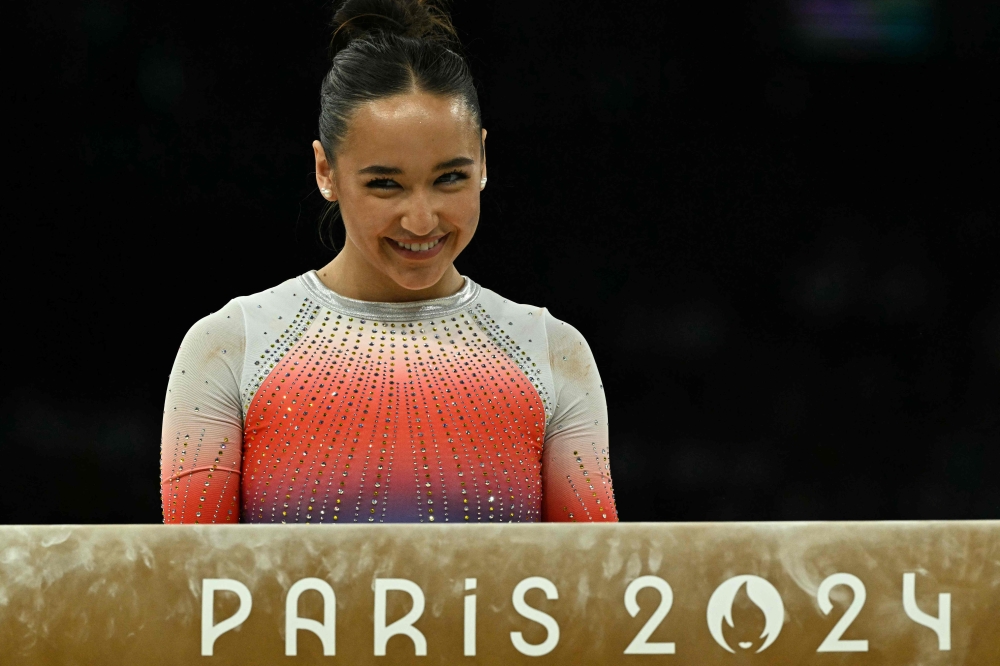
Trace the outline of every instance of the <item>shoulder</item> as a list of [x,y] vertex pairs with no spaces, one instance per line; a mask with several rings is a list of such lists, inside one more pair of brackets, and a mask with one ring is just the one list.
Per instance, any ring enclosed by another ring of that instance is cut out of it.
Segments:
[[[306,291],[300,276],[286,280],[273,287],[247,295],[234,297],[216,311],[202,317],[189,328],[181,344],[181,349],[190,352],[202,351],[207,354],[224,353],[228,359],[234,360],[244,355],[249,331],[260,327],[262,320],[292,320],[301,304],[298,300]],[[264,326],[273,330],[276,326]]]
[[287,309],[288,307],[308,301],[313,296],[303,274],[288,279],[274,286],[246,295],[232,299],[243,309],[245,317],[252,318],[255,310]]
[[263,359],[270,363],[275,355],[282,355],[294,341],[300,338],[308,326],[317,318],[320,308],[315,302],[315,297],[304,275],[298,275],[268,288],[235,298],[233,302],[241,311],[247,360],[254,359],[257,366],[264,366]]
[[222,339],[242,339],[244,334],[244,318],[242,309],[236,298],[232,299],[218,310],[207,315],[196,321],[190,328],[185,336],[183,345],[195,343],[211,338],[215,340]]
[[556,317],[545,307],[519,303],[503,297],[489,289],[482,288],[477,303],[480,316],[485,316],[486,321],[480,322],[488,328],[495,339],[499,338],[511,345],[514,357],[519,359],[523,355],[532,368],[539,366],[542,383],[551,386],[551,394],[557,397],[573,386],[599,387],[601,382],[594,356],[583,334],[571,324]]
[[246,295],[234,297],[218,310],[199,319],[190,329],[189,335],[193,332],[208,335],[215,333],[244,334],[245,324],[248,319],[252,319],[255,310],[270,310],[277,305],[284,305],[295,300],[296,291],[305,293],[299,277],[293,277],[273,287]]
[[551,347],[564,348],[578,348],[589,347],[583,335],[579,330],[569,323],[554,316],[548,309],[544,309],[544,320],[546,328],[546,333]]
[[490,289],[480,286],[476,303],[477,309],[481,309],[490,315],[498,322],[504,323],[508,326],[530,325],[543,326],[543,320],[546,311],[544,307],[520,303],[504,297]]
[[544,317],[548,347],[549,363],[557,380],[578,380],[597,374],[596,363],[592,351],[587,341],[582,333],[572,325],[555,317],[546,308]]
[[[231,399],[231,404],[238,407],[238,382],[245,354],[244,324],[240,306],[235,300],[231,300],[220,309],[201,318],[190,327],[180,343],[170,372],[167,390],[167,406],[170,412],[178,410],[176,401],[185,397],[195,399],[195,404],[199,404],[198,396],[215,396],[221,404]],[[208,404],[202,401],[202,410]]]
[[507,326],[513,331],[521,332],[528,328],[542,336],[547,344],[550,361],[565,355],[590,356],[590,349],[582,333],[571,324],[554,316],[546,307],[520,303],[510,300],[487,288],[480,286],[480,295],[477,300],[485,314],[489,315],[492,323],[500,327]]

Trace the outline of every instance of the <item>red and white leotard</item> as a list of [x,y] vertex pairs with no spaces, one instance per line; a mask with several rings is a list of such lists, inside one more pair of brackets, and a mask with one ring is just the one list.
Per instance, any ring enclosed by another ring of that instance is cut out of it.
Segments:
[[589,345],[575,328],[553,317],[546,309],[513,303],[467,278],[460,292],[444,298],[406,303],[375,303],[346,298],[328,289],[312,270],[268,290],[232,300],[225,307],[194,324],[182,342],[169,379],[161,439],[161,486],[163,517],[166,523],[282,522],[345,523],[403,522],[618,521],[609,467],[607,409],[602,384]]

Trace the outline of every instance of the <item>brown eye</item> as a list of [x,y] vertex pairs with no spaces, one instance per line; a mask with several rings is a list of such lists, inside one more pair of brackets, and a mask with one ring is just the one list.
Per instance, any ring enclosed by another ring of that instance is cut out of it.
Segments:
[[442,175],[437,180],[438,183],[447,184],[453,184],[468,179],[468,175],[460,171],[454,171]]
[[391,189],[399,186],[397,183],[391,179],[381,178],[370,180],[366,185],[366,187],[377,189]]

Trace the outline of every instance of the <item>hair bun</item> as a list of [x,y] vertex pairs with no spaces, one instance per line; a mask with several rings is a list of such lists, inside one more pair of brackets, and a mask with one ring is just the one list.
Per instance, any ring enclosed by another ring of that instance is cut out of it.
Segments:
[[380,32],[418,39],[448,43],[449,47],[458,47],[459,41],[445,4],[448,0],[346,0],[334,14],[335,31],[331,43],[331,55],[335,55],[352,41],[372,33]]

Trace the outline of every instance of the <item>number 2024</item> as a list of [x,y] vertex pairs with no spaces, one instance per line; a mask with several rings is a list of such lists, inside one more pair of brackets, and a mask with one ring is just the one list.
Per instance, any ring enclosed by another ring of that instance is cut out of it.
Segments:
[[[868,639],[842,639],[843,635],[860,613],[866,601],[866,588],[860,579],[850,573],[835,573],[823,580],[817,590],[817,601],[822,612],[827,615],[834,609],[830,597],[831,591],[838,586],[845,586],[853,590],[853,600],[844,614],[817,648],[817,652],[867,652],[869,648]],[[624,597],[626,609],[633,618],[640,610],[637,600],[637,594],[641,589],[650,588],[660,592],[660,605],[625,650],[623,654],[674,654],[676,647],[674,642],[648,642],[649,638],[667,616],[673,604],[673,592],[668,582],[659,576],[647,575],[633,580],[627,588]],[[925,613],[918,608],[915,597],[915,573],[903,573],[903,610],[911,620],[934,631],[937,635],[939,650],[946,651],[951,649],[950,623],[951,605],[950,593],[938,594],[939,609],[937,618]],[[780,612],[783,621],[784,609],[776,590],[766,580],[751,576],[740,576],[739,578],[752,578],[761,582],[773,591],[776,608],[765,608],[764,612]],[[767,647],[776,638],[780,625],[773,635],[758,652]],[[726,650],[732,651],[720,637],[715,638]],[[714,620],[709,609],[709,624]]]

